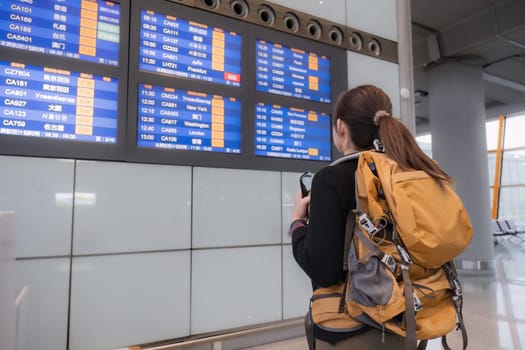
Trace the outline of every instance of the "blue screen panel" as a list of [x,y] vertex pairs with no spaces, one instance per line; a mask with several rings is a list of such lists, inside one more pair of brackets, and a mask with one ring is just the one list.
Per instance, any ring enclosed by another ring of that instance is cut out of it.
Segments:
[[139,69],[146,71],[233,86],[241,86],[241,58],[242,40],[241,36],[234,32],[227,32],[215,27],[147,10],[141,9],[140,36],[140,46]]
[[256,44],[256,87],[257,91],[265,92],[308,100],[326,103],[331,103],[331,87],[330,60],[328,57],[294,48],[289,48],[279,44],[257,39]]
[[117,143],[118,95],[118,81],[114,78],[45,67],[33,66],[17,63],[0,61],[0,134],[9,135],[107,143]]
[[120,5],[111,1],[93,0],[43,0],[35,1],[1,0],[0,5],[0,46],[49,54],[116,66],[118,66],[120,30]]
[[270,104],[258,103],[255,109],[255,116],[256,120],[255,131],[255,155],[260,156],[325,161],[331,161],[331,123],[329,114],[290,107],[290,108]]
[[191,91],[170,88],[145,84],[139,84],[138,101],[137,146],[151,148],[163,148],[183,150],[229,153],[241,153],[241,102],[237,99]]

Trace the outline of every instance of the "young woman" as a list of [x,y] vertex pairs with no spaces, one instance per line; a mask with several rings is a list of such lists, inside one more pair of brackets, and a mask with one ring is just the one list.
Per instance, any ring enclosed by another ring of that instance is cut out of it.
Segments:
[[[391,116],[392,105],[388,96],[380,89],[371,85],[363,85],[348,91],[340,96],[335,105],[333,115],[333,142],[343,157],[314,175],[310,196],[302,198],[300,191],[297,193],[290,231],[292,238],[294,256],[298,264],[310,278],[315,289],[319,287],[326,287],[344,282],[345,276],[343,265],[345,225],[348,212],[356,207],[355,198],[355,174],[357,167],[357,158],[349,156],[360,151],[372,149],[374,140],[378,138],[385,148],[385,153],[402,167],[409,169],[423,170],[437,181],[449,183],[451,179],[437,164],[424,154],[407,128],[397,119]],[[314,329],[316,350],[331,349],[386,349],[393,350],[404,347],[404,338],[393,334],[386,334],[383,342],[381,331],[371,328],[352,333],[342,333],[328,332],[317,327]]]

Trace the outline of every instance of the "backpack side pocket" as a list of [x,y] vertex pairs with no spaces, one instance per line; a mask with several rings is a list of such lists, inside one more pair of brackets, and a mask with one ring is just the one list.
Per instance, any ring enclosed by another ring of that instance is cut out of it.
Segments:
[[353,319],[346,310],[344,306],[344,283],[326,288],[319,288],[315,290],[311,298],[311,311],[313,322],[319,327],[325,330],[335,332],[348,332],[358,330],[364,327],[360,322]]

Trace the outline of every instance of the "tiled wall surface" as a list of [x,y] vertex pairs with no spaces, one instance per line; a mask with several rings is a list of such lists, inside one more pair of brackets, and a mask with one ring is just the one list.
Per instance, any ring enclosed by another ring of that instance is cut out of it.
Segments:
[[[310,286],[306,277],[294,263],[287,235],[294,195],[298,188],[299,173],[206,168],[0,156],[0,165],[5,181],[0,183],[0,210],[15,211],[17,240],[16,283],[17,292],[26,287],[28,292],[19,309],[17,318],[18,349],[66,349],[69,323],[69,349],[106,349],[279,320],[302,315],[307,306]],[[283,304],[283,297],[290,301],[290,305]]]
[[184,249],[190,248],[191,202],[191,169],[187,167],[174,167],[158,165],[144,165],[106,162],[78,161],[76,167],[73,254],[94,254],[124,252]]
[[194,168],[193,195],[194,200],[192,220],[192,246],[196,248],[213,247],[243,246],[248,245],[275,244],[281,244],[281,196],[280,191],[281,181],[280,174],[276,172],[229,169],[199,168]]
[[0,326],[0,349],[15,349],[16,330],[14,320],[16,320],[16,309],[13,305],[13,298],[16,294],[17,289],[16,284],[15,235],[14,221],[15,219],[13,212],[0,211]]
[[73,258],[72,271],[70,328],[70,348],[90,350],[122,347],[127,345],[185,336],[189,334],[190,303],[190,251],[180,251],[81,257]]
[[232,328],[252,324],[274,321],[282,319],[281,256],[281,246],[267,246],[263,247],[251,247],[199,250],[192,253],[192,268],[191,333],[198,334],[220,329]]
[[1,177],[0,210],[11,210],[16,212],[16,257],[37,257],[65,255],[69,254],[71,242],[72,197],[74,174],[74,160],[14,157],[2,157],[0,161]]
[[69,258],[46,258],[42,259],[19,260],[16,263],[17,293],[27,286],[25,296],[18,307],[16,327],[17,341],[17,349],[33,349],[52,350],[65,349],[68,325],[69,265]]
[[[309,281],[294,261],[287,231],[300,173],[241,170],[0,156],[0,211],[13,210],[16,215],[16,292],[27,286],[27,293],[17,310],[17,350],[66,350],[69,333],[69,350],[98,350],[302,316],[306,310],[311,289]],[[375,0],[275,0],[273,2],[397,41],[395,0]],[[367,83],[377,84],[391,96],[395,115],[399,115],[399,82],[397,65],[358,54],[348,52],[348,75],[349,87]]]

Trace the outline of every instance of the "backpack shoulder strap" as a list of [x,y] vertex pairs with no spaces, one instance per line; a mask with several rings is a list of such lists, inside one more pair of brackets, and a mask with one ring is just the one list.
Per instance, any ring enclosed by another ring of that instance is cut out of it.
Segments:
[[[468,338],[466,330],[464,323],[462,312],[463,304],[463,293],[462,288],[457,275],[457,271],[453,261],[443,264],[443,268],[446,274],[450,284],[451,288],[455,295],[454,294],[453,300],[455,305],[457,318],[457,327],[461,332],[463,344],[463,350],[467,349],[468,342]],[[446,335],[442,337],[442,344],[445,350],[451,350],[447,343]]]
[[349,267],[348,266],[348,257],[349,253],[352,243],[355,223],[353,210],[349,210],[346,221],[345,233],[344,244],[343,270],[344,271],[348,271]]

